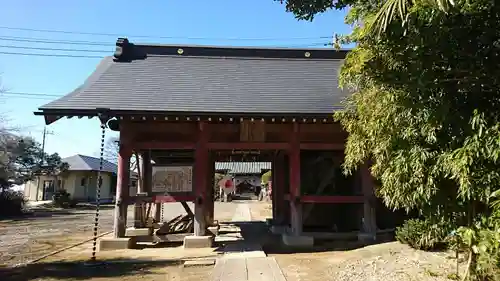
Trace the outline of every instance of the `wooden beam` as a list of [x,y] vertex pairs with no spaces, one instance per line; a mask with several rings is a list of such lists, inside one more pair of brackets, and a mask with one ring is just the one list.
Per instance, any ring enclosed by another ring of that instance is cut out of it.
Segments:
[[300,236],[302,232],[303,227],[302,208],[301,202],[295,199],[300,198],[301,192],[301,166],[300,155],[299,124],[294,122],[293,127],[293,133],[290,139],[289,162],[289,191],[291,199],[289,203],[290,203],[291,221],[291,228],[294,235]]
[[300,145],[300,149],[303,150],[343,150],[345,149],[345,145],[342,143],[301,143]]
[[208,171],[209,153],[207,146],[209,132],[205,122],[201,121],[199,125],[198,142],[196,146],[195,152],[194,175],[195,192],[196,200],[195,198],[194,236],[203,236],[206,232],[206,219],[207,209],[205,208],[207,197],[207,181],[208,177],[207,175]]
[[[319,195],[304,195],[299,197],[301,203],[315,203],[324,204],[322,203],[331,204],[359,204],[364,203],[364,197],[362,196],[340,196],[332,195],[334,196],[323,195],[325,196]],[[289,201],[291,197],[287,194],[284,196],[284,200]]]
[[242,142],[220,143],[216,143],[212,142],[207,144],[208,148],[212,150],[231,150],[235,149],[248,150],[278,150],[282,149],[285,150],[290,148],[290,143],[286,143],[252,142]]
[[141,141],[139,142],[135,142],[134,144],[134,148],[137,149],[145,149],[143,150],[152,149],[175,150],[184,150],[195,149],[197,145],[193,142],[172,142],[150,141]]
[[62,118],[62,116],[45,115],[44,117],[45,121],[45,124],[48,125],[49,125]]
[[163,195],[159,196],[153,196],[152,202],[157,203],[164,203],[183,202],[192,202],[195,200],[195,196],[191,195]]
[[130,164],[130,158],[132,154],[132,150],[128,146],[121,144],[120,146],[118,158],[118,173],[117,178],[116,197],[116,201],[114,219],[114,238],[120,238],[125,237],[125,232],[127,220],[127,213],[129,197]]
[[363,215],[363,231],[371,236],[371,239],[375,240],[376,238],[377,225],[376,220],[376,212],[375,205],[376,199],[374,191],[374,180],[372,176],[370,171],[370,167],[369,163],[366,163],[361,166],[361,182],[363,193],[364,202]]
[[359,204],[364,202],[364,197],[362,196],[321,196],[317,195],[319,196],[301,196],[300,201],[304,203],[320,203],[341,204]]

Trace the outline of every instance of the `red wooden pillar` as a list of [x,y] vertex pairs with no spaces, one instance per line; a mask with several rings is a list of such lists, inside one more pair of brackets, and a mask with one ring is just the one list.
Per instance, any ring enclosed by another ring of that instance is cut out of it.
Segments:
[[361,175],[361,182],[363,193],[364,202],[363,207],[363,232],[368,235],[370,239],[375,240],[377,231],[376,219],[375,206],[374,181],[369,169],[369,165],[370,164],[366,163],[362,165],[360,173]]
[[290,212],[291,226],[292,234],[297,235],[301,235],[302,231],[303,224],[302,219],[302,206],[300,200],[301,193],[301,189],[300,185],[301,183],[300,150],[299,127],[299,123],[293,123],[293,132],[291,138],[289,158],[290,164],[289,168],[290,170],[289,176],[290,178],[290,184],[289,188],[290,194]]
[[279,153],[275,156],[274,161],[272,173],[273,179],[272,186],[273,184],[273,204],[275,204],[275,217],[272,218],[275,219],[276,225],[284,225],[286,218],[285,193],[285,155],[282,150],[277,152]]
[[125,237],[126,224],[127,220],[127,214],[129,194],[130,168],[130,158],[133,151],[125,144],[120,144],[118,159],[117,183],[116,192],[116,201],[114,219],[114,238],[120,238]]
[[[271,165],[271,178],[269,179],[271,182],[271,190],[272,214],[272,223],[276,225],[277,219],[277,198],[275,194],[274,188],[275,180],[275,174],[277,155],[277,150],[273,155]],[[267,184],[269,185],[269,181]],[[269,187],[268,185],[268,189],[269,191]]]
[[214,177],[215,173],[215,158],[212,153],[209,153],[208,159],[209,161],[208,165],[207,180],[207,186],[206,205],[205,203],[206,211],[206,220],[207,226],[213,226],[214,224],[214,202],[213,198],[214,194],[214,187],[215,181]]
[[199,122],[199,129],[198,140],[195,151],[194,178],[195,187],[194,188],[195,193],[194,228],[194,236],[203,236],[206,232],[206,208],[204,207],[207,202],[207,187],[208,159],[209,155],[207,146],[208,140],[208,134],[205,122]]

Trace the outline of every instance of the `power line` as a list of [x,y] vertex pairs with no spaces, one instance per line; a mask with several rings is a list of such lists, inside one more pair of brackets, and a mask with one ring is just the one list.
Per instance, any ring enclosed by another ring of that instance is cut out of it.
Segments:
[[109,53],[112,51],[108,50],[99,50],[79,49],[59,48],[53,48],[33,47],[19,46],[7,45],[0,45],[0,48],[7,48],[18,49],[33,50],[37,50],[56,51],[61,51],[80,52],[88,52],[105,53]]
[[[7,36],[0,36],[0,41],[24,42],[31,43],[55,44],[70,45],[75,45],[98,46],[115,46],[115,44],[103,42],[93,41],[85,41],[63,40],[60,39],[56,40],[50,39],[29,37]],[[326,46],[330,43],[324,43],[314,42],[316,43],[311,43],[291,44],[293,45],[287,44],[285,45],[281,44],[281,46],[286,47],[299,47],[322,46]],[[276,46],[280,47],[280,44],[276,45],[267,45],[267,47],[271,47]],[[265,45],[262,47],[266,47]]]
[[30,37],[8,36],[0,36],[0,41],[5,41],[22,42],[33,43],[56,44],[78,45],[82,45],[105,46],[116,46],[114,45],[116,44],[107,42],[89,41],[83,41],[52,39]]
[[37,96],[54,97],[62,97],[61,95],[51,94],[35,93],[17,92],[13,92],[7,91],[5,92],[1,92],[0,95],[4,95],[6,94],[11,95],[28,96]]
[[[81,52],[102,53],[109,53],[112,51],[110,50],[101,50],[83,49],[61,48],[56,48],[34,47],[24,46],[6,45],[0,45],[0,48],[22,49],[29,50],[36,50],[55,51],[76,52]],[[311,46],[328,46],[328,43],[313,43],[315,44],[294,45],[296,46],[300,46],[304,47]],[[288,47],[292,47],[294,46],[290,46]]]
[[49,94],[37,93],[16,92],[0,92],[0,98],[21,99],[25,99],[46,100],[53,100],[59,98],[60,98],[64,95]]
[[25,28],[18,27],[0,26],[0,29],[12,30],[25,31],[47,33],[57,33],[62,34],[83,35],[102,36],[123,37],[147,38],[156,39],[175,39],[198,40],[206,40],[229,41],[280,41],[303,40],[332,39],[332,36],[306,37],[301,37],[265,38],[228,38],[206,37],[193,37],[171,36],[165,36],[143,35],[129,35],[114,33],[107,33],[85,32],[78,31],[56,30],[43,29]]
[[0,55],[11,55],[30,56],[50,57],[57,57],[76,58],[98,58],[102,59],[104,57],[102,56],[82,55],[75,55],[55,54],[49,54],[35,53],[31,53],[11,52],[2,52],[4,51],[0,52]]
[[57,98],[51,97],[43,97],[23,96],[14,96],[4,95],[0,94],[0,100],[4,99],[3,100],[2,102],[6,101],[4,100],[6,99],[10,100],[19,99],[39,100],[44,101],[48,101],[56,99]]

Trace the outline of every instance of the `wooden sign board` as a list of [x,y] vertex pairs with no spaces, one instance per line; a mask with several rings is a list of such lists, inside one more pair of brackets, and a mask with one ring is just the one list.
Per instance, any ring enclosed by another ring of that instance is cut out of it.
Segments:
[[243,120],[240,124],[240,141],[243,142],[264,142],[266,138],[266,135],[265,122],[257,121]]
[[152,178],[152,192],[168,193],[185,192],[191,192],[193,189],[193,172],[192,174],[193,166],[152,166],[153,173]]

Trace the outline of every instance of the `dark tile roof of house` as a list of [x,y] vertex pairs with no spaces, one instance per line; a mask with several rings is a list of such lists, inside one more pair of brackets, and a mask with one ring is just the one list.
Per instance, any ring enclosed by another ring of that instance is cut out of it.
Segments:
[[[77,154],[73,156],[67,157],[62,159],[62,161],[68,163],[70,171],[98,171],[100,166],[100,159],[94,157]],[[117,174],[117,165],[113,163],[103,159],[103,171]]]
[[271,170],[271,162],[215,162],[215,171],[226,171],[231,174],[260,174],[264,170]]
[[341,108],[341,101],[348,93],[338,88],[338,75],[341,64],[347,52],[330,49],[286,49],[192,46],[154,45],[137,45],[130,43],[125,39],[118,39],[115,56],[104,58],[94,71],[82,85],[67,95],[41,107],[42,115],[58,114],[64,116],[64,112],[92,113],[104,109],[118,113],[137,112],[169,114],[193,113],[202,114],[280,114],[326,115]]

